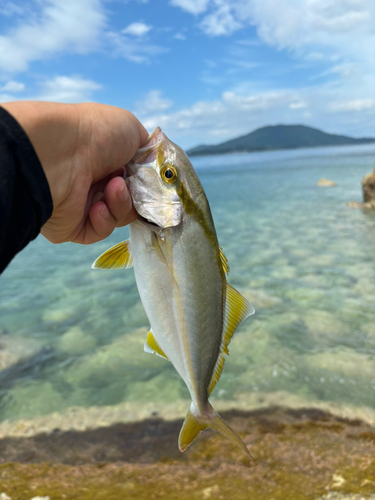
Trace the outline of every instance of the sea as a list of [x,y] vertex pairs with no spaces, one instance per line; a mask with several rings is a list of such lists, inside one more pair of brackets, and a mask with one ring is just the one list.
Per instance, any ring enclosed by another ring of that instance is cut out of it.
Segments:
[[[357,415],[375,423],[375,210],[350,207],[348,202],[362,202],[361,179],[375,167],[375,145],[316,148],[192,158],[210,203],[220,243],[230,265],[229,282],[254,304],[256,313],[242,324],[232,340],[221,378],[210,398],[216,409],[238,408],[247,409],[275,405],[325,408],[343,415]],[[104,241],[90,246],[71,244],[53,245],[40,236],[17,255],[0,278],[0,435],[19,435],[57,428],[83,429],[120,421],[135,421],[154,415],[171,418],[184,416],[189,406],[189,393],[169,361],[143,352],[143,346],[149,327],[138,293],[133,270],[91,270],[91,264],[103,251],[128,237],[128,228],[120,228]],[[338,183],[332,187],[317,187],[319,178],[327,178]]]

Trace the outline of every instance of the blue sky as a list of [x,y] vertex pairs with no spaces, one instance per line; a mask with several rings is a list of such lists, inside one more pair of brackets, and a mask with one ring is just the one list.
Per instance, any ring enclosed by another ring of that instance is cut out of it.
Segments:
[[268,124],[299,123],[317,127],[329,132],[359,136],[375,136],[375,0],[95,0],[2,0],[0,7],[0,102],[22,99],[36,99],[66,102],[95,101],[124,107],[134,112],[150,131],[159,124],[171,139],[185,147],[203,143],[218,143]]

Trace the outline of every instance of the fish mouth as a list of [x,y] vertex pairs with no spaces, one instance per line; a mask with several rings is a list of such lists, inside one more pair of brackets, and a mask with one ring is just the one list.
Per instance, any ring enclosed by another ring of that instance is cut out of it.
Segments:
[[[131,194],[131,182],[129,178],[137,174],[138,169],[141,167],[153,167],[153,164],[157,158],[162,143],[166,138],[160,127],[156,127],[148,137],[146,141],[137,151],[131,161],[126,164],[123,176]],[[161,229],[162,227],[150,220],[142,216],[136,208],[138,215],[137,220],[142,224],[148,227],[149,230]]]
[[133,158],[126,167],[127,175],[131,175],[135,172],[133,166],[138,165],[142,165],[149,164],[153,163],[157,156],[158,150],[162,142],[165,138],[165,135],[162,131],[160,127],[156,127],[151,133],[148,137],[145,143],[138,149]]
[[148,225],[150,225],[155,228],[159,228],[160,230],[160,225],[159,227],[156,223],[152,222],[144,217],[142,216],[137,212],[138,214],[138,220],[142,223]]

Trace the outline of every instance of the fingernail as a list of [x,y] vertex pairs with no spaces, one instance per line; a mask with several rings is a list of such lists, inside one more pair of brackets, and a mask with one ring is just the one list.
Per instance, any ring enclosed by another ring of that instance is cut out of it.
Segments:
[[117,196],[121,202],[125,202],[128,197],[128,191],[126,185],[127,184],[123,184],[123,185],[117,192]]
[[107,220],[109,217],[109,211],[106,205],[104,205],[100,213],[101,218],[105,220]]

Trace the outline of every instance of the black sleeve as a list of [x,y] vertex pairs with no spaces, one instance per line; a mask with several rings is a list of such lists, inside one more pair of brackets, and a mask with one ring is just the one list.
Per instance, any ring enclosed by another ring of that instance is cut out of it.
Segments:
[[32,145],[25,132],[18,123],[4,108],[0,107],[0,273],[4,270],[13,257],[26,246],[29,242],[37,237],[43,224],[49,219],[52,213],[53,207],[49,186],[40,162]]

